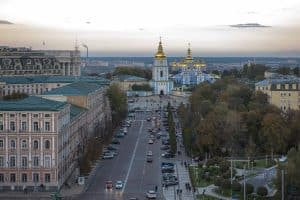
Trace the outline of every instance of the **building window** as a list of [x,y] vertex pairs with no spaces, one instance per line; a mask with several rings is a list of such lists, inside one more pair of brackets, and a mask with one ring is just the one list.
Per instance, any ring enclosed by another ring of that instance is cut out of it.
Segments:
[[36,149],[40,148],[39,147],[39,144],[37,140],[34,140],[33,144],[33,148]]
[[50,142],[51,141],[47,140],[45,142],[45,149],[50,149]]
[[0,131],[3,131],[3,121],[0,121]]
[[[22,117],[25,118],[26,118],[26,114],[22,114]],[[24,93],[24,90],[23,91]]]
[[22,157],[22,167],[27,167],[28,166],[28,162],[27,157],[23,156],[25,157]]
[[17,148],[16,147],[16,141],[15,140],[11,140],[10,143],[10,147],[13,149]]
[[23,173],[22,172],[21,179],[22,182],[27,182],[27,174]]
[[50,122],[45,122],[45,131],[50,131]]
[[38,122],[33,122],[33,127],[35,132],[36,132],[40,129],[39,128]]
[[45,117],[48,117],[46,118],[50,117],[50,114],[45,114]]
[[160,71],[160,77],[163,77],[163,71]]
[[39,174],[37,173],[33,173],[33,182],[39,182]]
[[10,162],[8,163],[10,163],[10,167],[15,167],[16,165],[16,157],[15,156],[11,156],[10,158]]
[[10,114],[10,116],[12,119],[15,115],[14,114]]
[[39,157],[38,156],[34,156],[33,159],[33,165],[34,167],[38,167],[39,165]]
[[51,175],[49,174],[45,174],[45,183],[49,183],[51,180]]
[[15,182],[16,180],[16,175],[14,174],[10,174],[10,182]]
[[21,129],[22,131],[26,131],[27,127],[27,125],[25,121],[21,122]]
[[21,148],[24,149],[28,148],[27,147],[27,141],[26,140],[22,140],[21,144]]
[[45,156],[44,161],[44,167],[46,168],[50,168],[51,166],[51,157],[49,156]]
[[33,114],[34,119],[35,118],[38,118],[38,114]]
[[1,173],[0,176],[0,182],[4,182],[4,174]]
[[16,122],[12,121],[10,123],[10,129],[11,131],[15,131],[15,123]]
[[4,140],[2,138],[0,141],[0,149],[3,149],[4,147]]
[[0,158],[0,167],[4,167],[4,157],[2,155]]

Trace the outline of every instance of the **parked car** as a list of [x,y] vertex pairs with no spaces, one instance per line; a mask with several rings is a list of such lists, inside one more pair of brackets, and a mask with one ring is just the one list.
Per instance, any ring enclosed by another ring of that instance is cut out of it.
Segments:
[[107,149],[111,151],[118,150],[118,148],[111,145],[109,145],[108,144]]
[[112,144],[120,144],[120,141],[118,139],[114,138],[112,141]]
[[115,136],[115,138],[123,138],[125,135],[122,133],[117,133]]
[[151,190],[149,190],[148,192],[147,190],[146,197],[146,198],[151,199],[156,199],[157,197],[157,195],[155,191]]
[[147,155],[150,156],[154,155],[153,154],[152,151],[148,151]]
[[117,189],[122,189],[123,187],[123,182],[119,180],[119,181],[116,182],[115,187]]
[[106,189],[113,189],[113,185],[112,181],[106,181]]
[[163,150],[169,150],[170,148],[170,146],[168,145],[162,145],[160,149]]
[[149,139],[148,144],[153,144],[155,142],[151,139]]
[[114,157],[113,153],[109,153],[111,152],[103,154],[102,159],[110,159],[114,158]]

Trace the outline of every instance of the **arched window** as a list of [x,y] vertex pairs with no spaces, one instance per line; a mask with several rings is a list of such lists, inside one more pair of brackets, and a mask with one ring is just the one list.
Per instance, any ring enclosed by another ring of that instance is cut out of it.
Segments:
[[39,144],[37,140],[34,140],[33,147],[34,149],[38,149],[39,148]]
[[45,149],[50,149],[50,142],[51,141],[47,140],[45,142]]
[[16,148],[16,144],[15,140],[11,140],[10,144],[11,148],[15,149]]
[[27,147],[27,141],[26,140],[22,140],[21,145],[22,149],[26,149]]

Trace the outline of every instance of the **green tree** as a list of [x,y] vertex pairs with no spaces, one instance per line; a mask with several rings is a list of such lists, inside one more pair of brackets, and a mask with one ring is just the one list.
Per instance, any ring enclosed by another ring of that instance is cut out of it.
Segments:
[[290,134],[290,130],[286,125],[283,118],[278,114],[273,113],[269,113],[264,116],[262,123],[261,136],[262,143],[266,144],[265,145],[266,150],[270,152],[273,159],[274,152],[281,153],[285,151],[287,139],[289,134]]
[[112,118],[113,126],[115,127],[119,125],[124,118],[126,118],[127,114],[127,98],[125,93],[119,88],[117,84],[112,84],[107,91],[107,95],[109,99],[112,112]]

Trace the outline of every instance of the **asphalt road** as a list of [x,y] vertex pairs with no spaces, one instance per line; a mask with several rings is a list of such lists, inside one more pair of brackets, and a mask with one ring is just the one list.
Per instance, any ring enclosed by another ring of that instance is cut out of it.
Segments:
[[[95,175],[91,181],[87,191],[75,199],[81,199],[114,200],[125,200],[134,197],[141,199],[145,199],[145,194],[149,189],[154,190],[155,186],[158,186],[158,199],[162,199],[161,183],[160,162],[161,156],[160,147],[161,141],[157,140],[152,144],[148,144],[149,136],[148,129],[153,124],[145,119],[151,115],[149,113],[137,113],[132,125],[128,130],[128,134],[124,138],[120,139],[121,145],[116,145],[119,149],[119,155],[110,160],[102,160],[97,169]],[[122,190],[112,189],[114,190],[109,191],[105,189],[105,185],[106,181],[113,181],[113,183],[119,180],[124,181],[124,186]],[[153,163],[146,163],[146,154],[150,149],[153,153]]]

